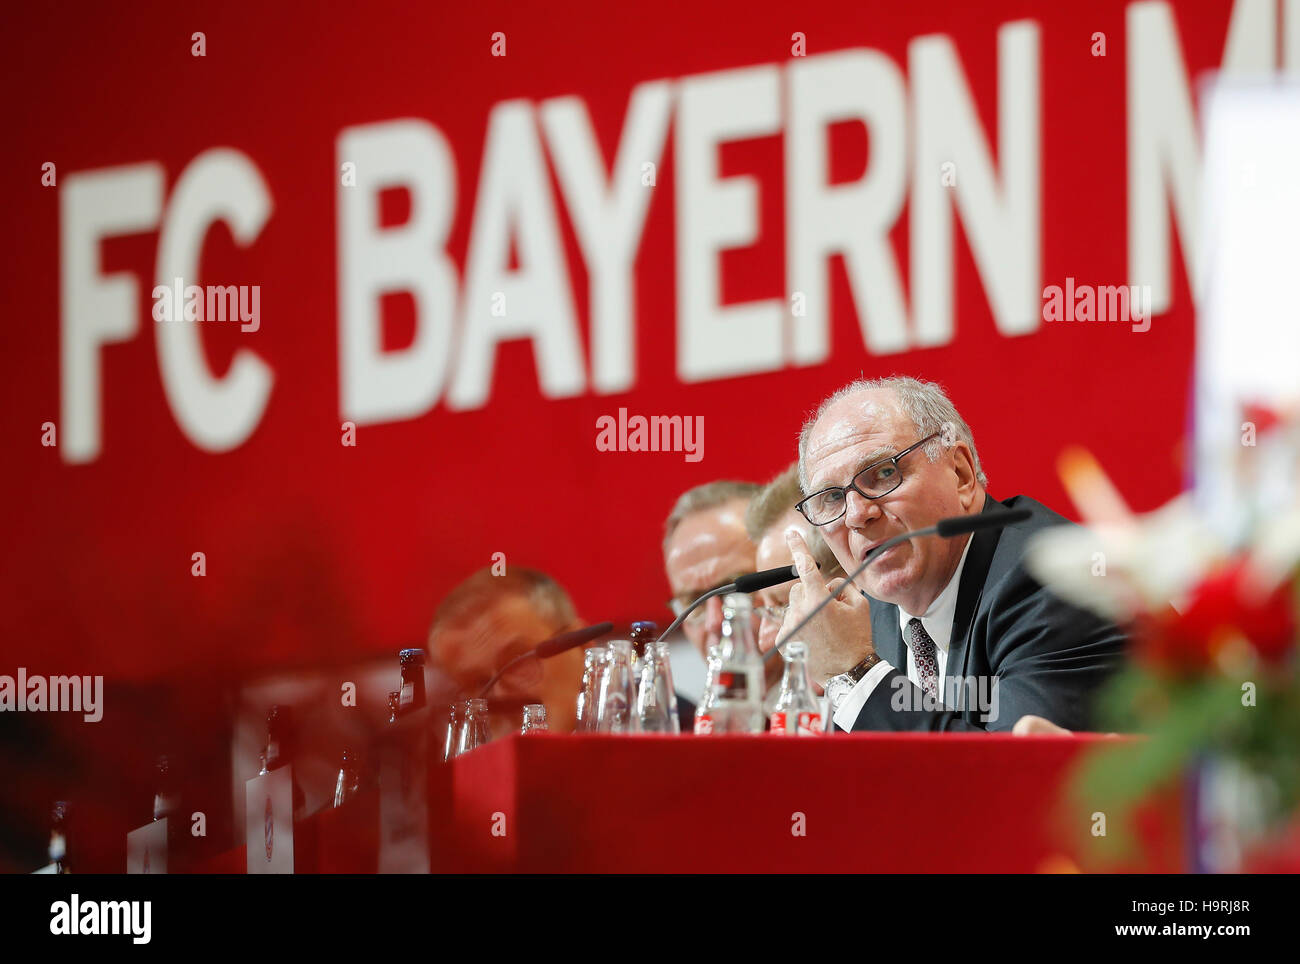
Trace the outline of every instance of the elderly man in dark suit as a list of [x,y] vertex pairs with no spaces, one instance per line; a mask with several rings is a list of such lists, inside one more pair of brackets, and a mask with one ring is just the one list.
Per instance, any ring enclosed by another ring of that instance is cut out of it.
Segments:
[[[1021,564],[1025,543],[1033,531],[1069,522],[1032,499],[1020,495],[999,503],[986,493],[986,481],[969,428],[939,386],[902,377],[852,383],[826,400],[804,428],[799,443],[801,485],[806,495],[798,509],[818,528],[846,571],[856,569],[870,549],[893,536],[951,517],[1007,508],[1026,508],[1033,514],[1026,522],[950,539],[933,536],[906,541],[882,554],[856,582],[862,593],[848,593],[828,604],[799,635],[810,647],[810,670],[830,696],[835,724],[844,730],[1009,731],[1024,716],[1044,717],[1071,729],[1088,729],[1091,697],[1121,661],[1126,639],[1119,628],[1056,597],[1032,578]],[[792,591],[782,636],[828,593],[804,542],[795,532],[790,543],[801,578]]]

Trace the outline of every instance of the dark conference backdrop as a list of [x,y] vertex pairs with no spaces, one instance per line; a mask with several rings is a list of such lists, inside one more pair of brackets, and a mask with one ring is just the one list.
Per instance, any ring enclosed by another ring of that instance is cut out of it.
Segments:
[[[437,600],[467,573],[494,561],[545,568],[565,584],[588,619],[668,618],[660,554],[661,521],[684,488],[719,477],[765,480],[789,462],[805,412],[851,377],[905,372],[944,383],[972,425],[996,496],[1027,492],[1070,514],[1053,463],[1067,443],[1094,450],[1136,509],[1151,509],[1181,489],[1194,316],[1188,265],[1199,159],[1196,76],[1209,69],[1264,70],[1291,54],[1271,3],[996,3],[828,4],[792,12],[774,4],[576,5],[569,13],[492,4],[360,5],[305,16],[268,5],[142,3],[132,15],[90,3],[75,16],[14,12],[0,42],[11,76],[29,78],[10,105],[2,183],[6,216],[3,493],[6,515],[0,602],[8,667],[145,680],[183,668],[266,669],[392,652],[423,638]],[[1044,321],[1044,288],[1147,285],[1150,320]],[[154,288],[240,286],[252,321],[156,321]],[[605,451],[599,426],[626,417],[681,416],[693,451]]]

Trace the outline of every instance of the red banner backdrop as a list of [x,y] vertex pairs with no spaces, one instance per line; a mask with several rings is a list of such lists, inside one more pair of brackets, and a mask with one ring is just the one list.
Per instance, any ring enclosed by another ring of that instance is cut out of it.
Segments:
[[[1273,68],[1286,30],[1271,2],[1045,4],[996,0],[984,4],[740,3],[663,5],[367,4],[292,11],[273,4],[147,4],[10,12],[0,45],[15,85],[3,164],[6,247],[4,571],[0,600],[8,656],[35,671],[149,679],[185,667],[268,668],[390,651],[423,638],[436,602],[463,576],[494,561],[546,569],[569,588],[587,619],[665,618],[661,521],[686,487],[717,478],[767,479],[791,461],[801,420],[826,393],[859,374],[909,373],[945,384],[972,426],[996,497],[1027,492],[1069,514],[1053,463],[1068,443],[1094,450],[1136,509],[1151,509],[1180,490],[1194,315],[1185,257],[1194,225],[1181,204],[1196,176],[1196,75],[1225,63]],[[259,287],[258,323],[156,321],[153,289],[183,275],[187,284]],[[1149,284],[1155,305],[1150,323],[1044,321],[1043,288]],[[703,420],[698,453],[601,451],[597,420],[620,414]]]

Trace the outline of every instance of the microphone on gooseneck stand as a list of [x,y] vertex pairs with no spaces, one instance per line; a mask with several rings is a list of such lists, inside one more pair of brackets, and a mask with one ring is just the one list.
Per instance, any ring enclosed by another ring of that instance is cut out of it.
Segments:
[[533,648],[521,654],[508,662],[490,678],[477,696],[482,699],[495,684],[511,667],[528,658],[546,659],[596,639],[608,633],[614,628],[612,622],[605,622],[595,625],[558,634],[538,644]]
[[[940,520],[935,525],[901,534],[878,545],[868,552],[860,565],[841,582],[782,638],[764,658],[768,658],[794,637],[833,599],[837,598],[842,591],[873,562],[889,549],[903,542],[916,538],[934,535],[946,538],[1002,527],[1029,519],[1032,515],[1026,508],[993,512],[984,512]],[[833,725],[833,715],[828,709],[823,724],[823,732],[830,733]]]
[[666,628],[657,641],[665,639],[680,626],[691,613],[710,598],[735,592],[751,594],[798,578],[798,573],[793,564],[746,574],[737,577],[734,582],[718,587],[702,595],[689,604],[677,618]]

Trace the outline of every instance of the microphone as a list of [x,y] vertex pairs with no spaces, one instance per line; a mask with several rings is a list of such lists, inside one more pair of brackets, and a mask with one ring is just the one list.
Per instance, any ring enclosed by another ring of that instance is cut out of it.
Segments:
[[546,659],[593,640],[610,632],[614,627],[613,622],[603,622],[592,626],[559,634],[538,644],[532,652],[540,659]]
[[589,627],[560,633],[541,642],[532,649],[521,654],[508,662],[492,676],[478,694],[478,698],[483,698],[506,672],[517,663],[529,658],[547,659],[609,633],[613,628],[613,622],[604,622]]
[[733,592],[752,593],[799,578],[798,573],[793,565],[789,565],[737,576],[734,582],[716,588],[697,598],[666,628],[657,641],[663,640],[676,630],[695,609],[712,597]]
[[1011,524],[1028,520],[1031,516],[1030,510],[1024,508],[987,513],[983,512],[975,514],[944,519],[939,521],[935,527],[940,537],[951,537],[991,528],[998,528]]
[[934,535],[946,538],[992,529],[1028,520],[1032,513],[1026,508],[993,512],[984,512],[940,520],[935,525],[904,533],[885,541],[872,549],[866,554],[861,564],[851,573],[766,654],[764,660],[769,659],[776,653],[820,612],[823,607],[838,596],[859,575],[884,552],[903,542],[916,538]]
[[735,592],[752,593],[800,578],[794,565],[788,565],[738,576],[734,582]]

